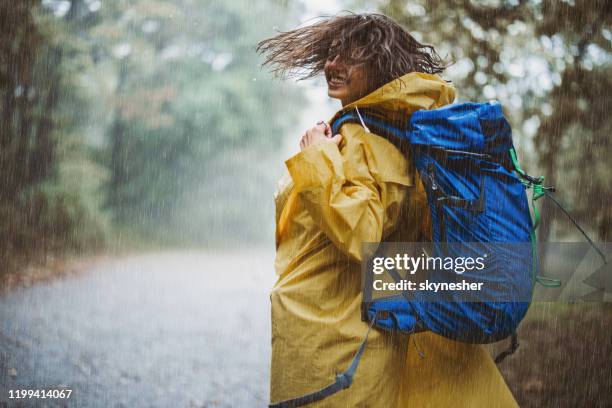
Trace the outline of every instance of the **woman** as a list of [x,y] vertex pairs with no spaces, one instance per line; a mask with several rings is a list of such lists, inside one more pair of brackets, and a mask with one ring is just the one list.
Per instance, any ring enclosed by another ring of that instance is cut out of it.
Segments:
[[[277,194],[277,255],[275,265],[279,278],[271,293],[272,329],[271,402],[293,399],[320,389],[332,383],[336,373],[346,370],[368,328],[360,319],[361,243],[387,241],[419,242],[432,239],[424,189],[409,158],[387,139],[373,133],[364,125],[350,123],[343,125],[337,135],[332,135],[330,125],[321,121],[302,135],[300,142],[301,152],[286,161],[291,180]],[[415,110],[439,108],[454,101],[454,87],[439,77],[445,66],[432,47],[421,44],[390,18],[377,14],[336,16],[262,41],[258,48],[280,76],[296,75],[308,78],[324,72],[329,96],[340,100],[343,107],[333,118],[348,110],[368,109],[376,111],[386,122],[406,121]],[[372,331],[352,386],[310,406],[325,407],[515,407],[516,402],[484,347],[455,342],[428,332],[418,333],[410,343],[407,336]]]

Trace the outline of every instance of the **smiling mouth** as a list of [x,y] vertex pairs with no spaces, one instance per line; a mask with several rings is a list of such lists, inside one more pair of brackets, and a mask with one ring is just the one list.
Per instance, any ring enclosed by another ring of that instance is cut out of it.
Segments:
[[340,75],[332,74],[333,75],[329,75],[327,81],[329,86],[335,87],[339,87],[345,85],[346,78],[345,77]]

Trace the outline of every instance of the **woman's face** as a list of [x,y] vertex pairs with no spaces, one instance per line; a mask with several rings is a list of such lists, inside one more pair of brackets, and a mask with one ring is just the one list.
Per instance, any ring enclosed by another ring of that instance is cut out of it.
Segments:
[[368,82],[366,76],[365,70],[363,65],[346,65],[338,54],[327,59],[324,67],[324,71],[328,86],[328,95],[332,98],[339,99],[344,106],[366,95],[369,91]]

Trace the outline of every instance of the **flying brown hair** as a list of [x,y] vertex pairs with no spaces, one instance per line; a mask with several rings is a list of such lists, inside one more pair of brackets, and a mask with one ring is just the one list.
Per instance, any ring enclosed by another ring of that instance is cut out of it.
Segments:
[[275,36],[261,41],[256,48],[258,52],[265,55],[263,66],[271,66],[273,73],[282,78],[293,77],[300,79],[311,78],[322,72],[327,59],[338,54],[347,65],[364,64],[372,85],[376,87],[412,72],[421,72],[434,74],[443,72],[448,66],[439,56],[432,46],[419,43],[415,38],[391,18],[381,14],[355,14],[351,13],[327,17],[323,17],[316,23],[286,32],[282,32]]

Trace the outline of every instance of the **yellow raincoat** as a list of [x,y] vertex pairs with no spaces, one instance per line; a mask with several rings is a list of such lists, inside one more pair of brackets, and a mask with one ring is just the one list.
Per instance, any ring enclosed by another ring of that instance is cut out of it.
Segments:
[[[276,197],[277,251],[275,266],[279,278],[271,293],[272,329],[271,402],[278,402],[316,391],[332,383],[336,374],[347,368],[367,330],[360,314],[361,290],[360,250],[362,242],[396,241],[415,242],[426,240],[430,230],[424,189],[409,159],[386,139],[368,132],[359,124],[344,124],[340,131],[344,139],[340,146],[330,143],[314,144],[286,161],[291,179],[281,187]],[[482,346],[458,343],[429,332],[417,334],[413,339],[401,334],[393,335],[373,330],[351,387],[310,406],[325,407],[516,407],[516,402],[488,353]],[[411,73],[382,87],[343,109],[370,107],[388,114],[389,118],[407,117],[416,110],[437,108],[453,102],[455,89],[436,75]],[[418,356],[415,344],[424,356]]]

